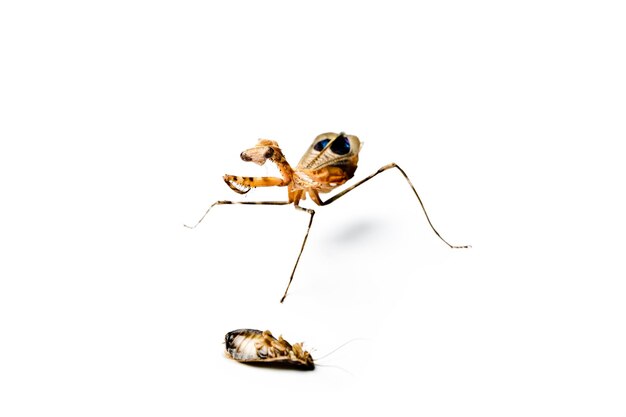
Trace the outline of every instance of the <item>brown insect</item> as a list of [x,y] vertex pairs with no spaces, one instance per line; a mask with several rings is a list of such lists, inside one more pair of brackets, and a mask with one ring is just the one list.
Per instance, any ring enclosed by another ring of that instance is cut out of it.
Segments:
[[240,329],[229,332],[225,336],[225,348],[227,356],[239,362],[252,363],[262,363],[273,365],[299,368],[305,370],[313,370],[315,366],[313,359],[309,353],[304,350],[301,343],[297,343],[292,345],[285,340],[281,336],[277,339],[273,336],[269,330],[263,331],[251,329]]
[[355,184],[324,201],[320,197],[320,193],[327,193],[351,179],[356,171],[361,144],[357,136],[340,133],[325,133],[317,136],[296,167],[292,168],[285,158],[276,141],[260,139],[256,146],[241,153],[241,159],[263,165],[267,160],[275,162],[283,178],[271,177],[248,177],[225,175],[223,179],[232,190],[243,195],[255,187],[286,186],[288,193],[288,201],[238,201],[218,201],[212,204],[194,226],[185,226],[192,229],[196,228],[214,206],[229,204],[266,205],[284,205],[293,204],[296,209],[308,213],[310,217],[306,232],[286,289],[280,303],[284,301],[293,278],[308,237],[315,211],[311,209],[300,207],[299,202],[306,199],[307,194],[319,206],[328,205],[384,171],[395,168],[403,175],[417,198],[429,224],[436,235],[451,248],[469,248],[470,246],[455,246],[447,242],[434,227],[428,215],[421,199],[404,170],[394,163],[387,164]]

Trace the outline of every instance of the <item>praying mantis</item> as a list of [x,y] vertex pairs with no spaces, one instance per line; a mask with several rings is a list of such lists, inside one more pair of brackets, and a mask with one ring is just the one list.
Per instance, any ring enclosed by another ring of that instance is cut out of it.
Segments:
[[469,245],[452,245],[442,237],[432,224],[422,200],[404,170],[395,163],[384,165],[375,172],[326,200],[322,200],[320,194],[327,193],[344,184],[353,177],[357,167],[361,143],[357,136],[341,133],[328,132],[318,135],[305,153],[295,169],[288,163],[276,140],[260,139],[255,147],[243,151],[240,156],[242,160],[262,165],[271,160],[277,167],[282,177],[247,177],[231,175],[224,175],[223,179],[230,188],[237,193],[244,194],[257,187],[287,187],[288,198],[284,201],[217,201],[210,206],[194,226],[184,225],[192,229],[198,226],[214,206],[235,204],[256,205],[294,205],[295,209],[309,214],[309,223],[286,288],[280,302],[283,303],[286,297],[308,238],[315,213],[313,209],[306,208],[299,206],[300,200],[305,200],[307,195],[319,206],[327,206],[381,173],[394,168],[398,170],[406,180],[416,197],[433,232],[448,246],[454,249],[469,248]]

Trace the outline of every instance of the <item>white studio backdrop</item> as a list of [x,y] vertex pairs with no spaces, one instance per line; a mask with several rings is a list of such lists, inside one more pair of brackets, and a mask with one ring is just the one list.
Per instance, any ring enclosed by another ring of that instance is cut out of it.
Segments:
[[[0,209],[0,412],[1,416],[62,415],[213,415],[219,412],[308,415],[375,412],[407,415],[556,416],[623,416],[626,411],[626,276],[623,261],[625,226],[623,150],[625,102],[624,11],[620,2],[352,2],[318,2],[305,5],[292,2],[90,2],[5,2],[0,7],[0,165],[2,201]],[[401,174],[389,170],[326,208],[303,202],[318,212],[286,303],[279,304],[309,218],[291,207],[217,206],[196,230],[186,230],[216,200],[274,200],[286,198],[285,189],[255,189],[244,197],[234,194],[221,180],[223,173],[252,176],[272,175],[276,169],[244,163],[238,155],[262,137],[277,140],[294,166],[317,134],[339,130],[359,136],[364,143],[354,182],[392,161],[403,167],[420,193],[436,228],[453,244],[472,244],[469,250],[449,250],[432,232]],[[247,367],[223,357],[223,334],[240,327],[268,329],[292,342],[303,341],[316,359],[348,343],[322,360],[313,373]]]

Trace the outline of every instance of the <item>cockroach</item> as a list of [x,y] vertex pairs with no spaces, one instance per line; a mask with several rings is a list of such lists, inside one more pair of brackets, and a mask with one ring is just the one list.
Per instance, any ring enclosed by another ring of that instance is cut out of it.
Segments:
[[301,343],[296,343],[292,345],[280,336],[277,340],[269,330],[262,331],[253,329],[239,329],[227,333],[225,336],[225,351],[227,356],[239,362],[259,364],[264,364],[272,366],[280,366],[300,369],[305,370],[313,370],[315,366],[313,359],[309,352],[305,351]]
[[280,301],[284,302],[306,243],[313,220],[315,210],[299,206],[300,200],[305,200],[307,194],[318,206],[325,206],[335,201],[381,173],[395,167],[406,180],[416,197],[433,232],[450,248],[469,248],[469,245],[458,246],[449,244],[433,226],[421,198],[404,170],[395,163],[387,164],[355,184],[324,201],[320,198],[320,193],[327,193],[351,179],[356,171],[361,144],[357,136],[340,133],[329,132],[317,136],[295,169],[290,166],[276,141],[261,138],[255,147],[242,152],[240,156],[242,160],[262,165],[268,160],[274,162],[280,171],[282,178],[274,177],[246,177],[230,175],[224,175],[223,179],[232,190],[240,194],[245,194],[255,187],[268,187],[272,186],[287,187],[288,197],[287,201],[217,201],[210,206],[194,226],[184,226],[192,229],[198,226],[214,206],[235,204],[254,205],[284,205],[293,204],[296,209],[310,214],[308,226],[285,291]]

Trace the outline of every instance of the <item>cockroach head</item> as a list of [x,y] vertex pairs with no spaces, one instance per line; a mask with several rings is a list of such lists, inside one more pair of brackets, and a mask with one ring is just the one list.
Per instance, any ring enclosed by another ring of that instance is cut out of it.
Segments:
[[260,139],[256,146],[253,148],[248,149],[242,152],[240,156],[243,161],[249,162],[253,162],[259,165],[263,165],[267,160],[272,158],[277,149],[279,149],[277,142],[270,140],[264,139]]

